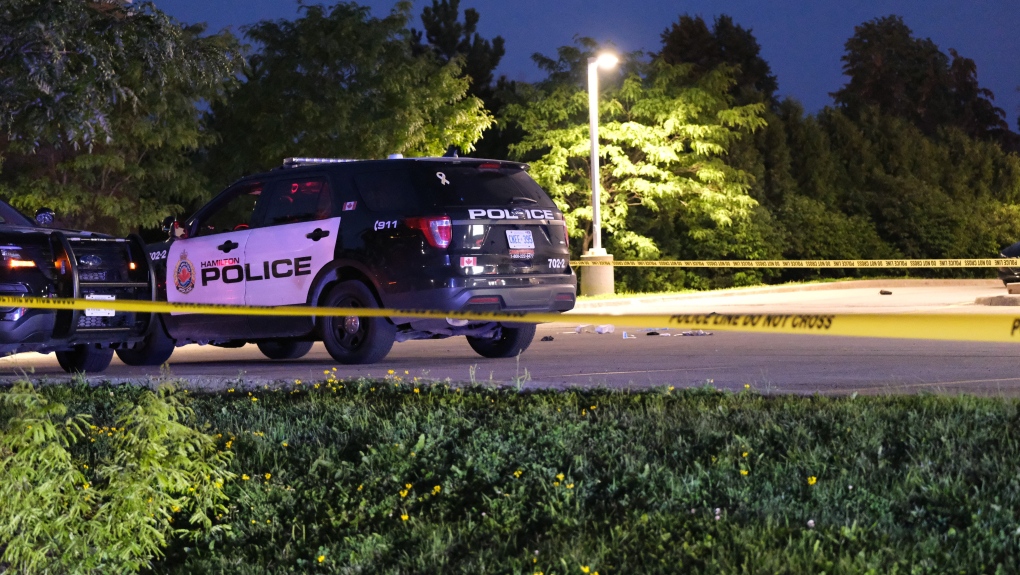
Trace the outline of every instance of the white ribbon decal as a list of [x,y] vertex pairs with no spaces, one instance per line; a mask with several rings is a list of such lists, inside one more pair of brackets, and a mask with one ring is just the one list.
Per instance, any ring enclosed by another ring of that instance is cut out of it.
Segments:
[[443,172],[437,172],[436,175],[439,179],[441,183],[441,185],[449,185],[450,183],[449,181]]

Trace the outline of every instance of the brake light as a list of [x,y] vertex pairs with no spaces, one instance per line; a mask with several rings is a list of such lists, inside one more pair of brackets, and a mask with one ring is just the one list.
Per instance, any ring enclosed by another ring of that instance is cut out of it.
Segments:
[[437,248],[444,249],[448,247],[452,238],[452,223],[449,217],[445,216],[436,216],[409,218],[405,221],[409,228],[421,230],[431,246]]
[[499,170],[501,166],[497,163],[483,163],[478,166],[478,170]]

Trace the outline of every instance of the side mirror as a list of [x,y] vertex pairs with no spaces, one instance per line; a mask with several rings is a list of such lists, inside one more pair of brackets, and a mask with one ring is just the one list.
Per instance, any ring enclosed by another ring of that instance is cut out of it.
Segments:
[[167,216],[162,222],[161,227],[162,231],[167,232],[169,235],[170,239],[185,238],[188,236],[186,229],[182,228],[175,216]]
[[40,226],[47,227],[53,224],[55,217],[55,213],[52,209],[45,207],[38,209],[35,215],[35,220]]
[[176,217],[171,215],[166,217],[162,222],[161,227],[162,231],[169,233],[176,227],[177,221]]

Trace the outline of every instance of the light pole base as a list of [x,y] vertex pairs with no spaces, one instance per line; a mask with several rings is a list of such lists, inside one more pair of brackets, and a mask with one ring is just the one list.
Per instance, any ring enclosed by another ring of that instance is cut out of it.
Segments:
[[610,295],[615,293],[614,280],[614,268],[611,264],[615,258],[611,255],[606,255],[604,248],[601,254],[595,254],[593,249],[581,257],[581,261],[609,262],[609,265],[584,266],[580,273],[581,287],[581,295],[585,296],[604,295]]

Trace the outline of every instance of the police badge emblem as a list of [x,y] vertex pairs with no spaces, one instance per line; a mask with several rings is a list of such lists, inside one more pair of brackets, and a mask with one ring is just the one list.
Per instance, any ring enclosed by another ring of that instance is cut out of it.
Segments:
[[177,290],[185,295],[195,288],[194,266],[187,258],[187,251],[182,251],[180,255],[180,259],[176,266],[174,276],[174,283]]

